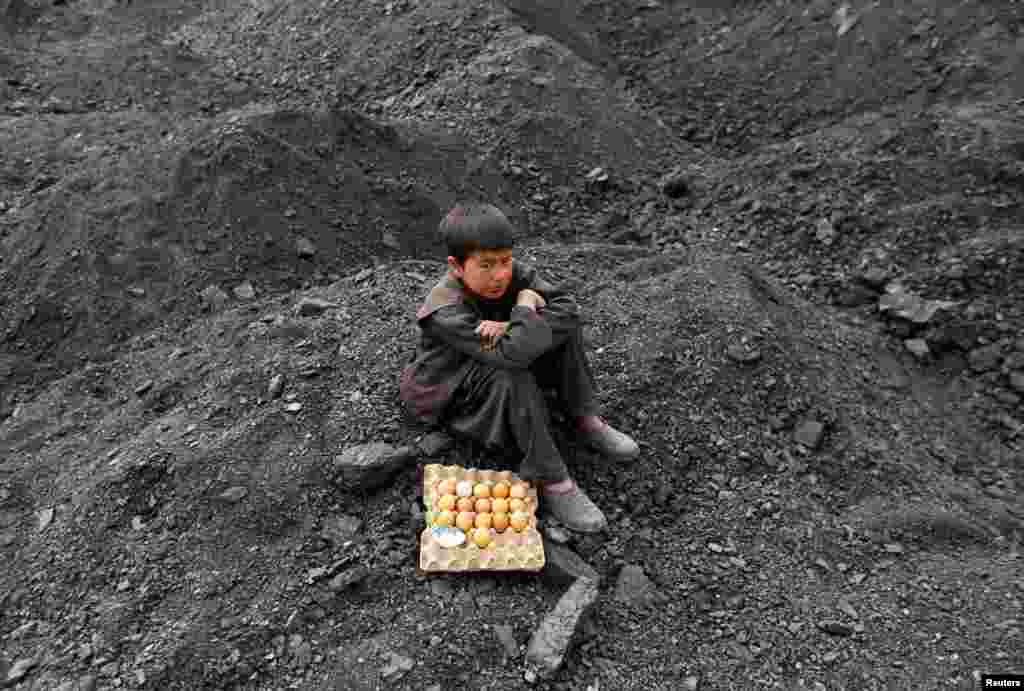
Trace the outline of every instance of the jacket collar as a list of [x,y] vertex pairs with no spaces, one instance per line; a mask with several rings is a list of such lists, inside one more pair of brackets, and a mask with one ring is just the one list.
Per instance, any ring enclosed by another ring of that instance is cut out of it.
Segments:
[[[449,270],[434,286],[416,313],[417,320],[422,320],[440,308],[448,305],[466,303],[477,305],[484,301],[468,291],[461,279],[455,276]],[[521,276],[522,268],[517,261],[513,268],[513,284]]]

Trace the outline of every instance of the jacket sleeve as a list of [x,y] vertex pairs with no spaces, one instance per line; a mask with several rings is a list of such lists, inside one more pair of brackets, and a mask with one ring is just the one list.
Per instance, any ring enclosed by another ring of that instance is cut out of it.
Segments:
[[575,327],[579,324],[579,310],[575,298],[567,292],[543,279],[534,267],[530,266],[524,268],[521,281],[524,287],[531,289],[541,294],[547,304],[538,312],[555,332],[564,332]]
[[450,304],[437,309],[420,323],[427,334],[444,342],[459,352],[483,363],[505,369],[527,369],[534,360],[552,346],[552,330],[546,321],[534,310],[525,306],[516,306],[512,308],[509,327],[503,338],[499,339],[494,350],[484,350],[480,336],[475,331],[481,320],[473,310],[461,304]]

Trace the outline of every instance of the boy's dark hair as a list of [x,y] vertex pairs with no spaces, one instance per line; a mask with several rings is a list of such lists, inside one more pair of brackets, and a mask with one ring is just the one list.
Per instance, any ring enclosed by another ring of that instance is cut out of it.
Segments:
[[447,249],[449,255],[454,257],[461,266],[473,252],[481,250],[500,250],[513,248],[516,231],[514,227],[502,211],[493,205],[479,202],[466,202],[454,206],[441,221],[438,228],[439,234]]

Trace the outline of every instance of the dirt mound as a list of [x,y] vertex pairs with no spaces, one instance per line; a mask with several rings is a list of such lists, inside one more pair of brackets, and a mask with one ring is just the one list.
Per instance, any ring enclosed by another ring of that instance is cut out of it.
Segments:
[[[347,111],[290,111],[259,105],[228,112],[208,123],[182,123],[176,128],[150,119],[93,116],[56,119],[47,131],[23,121],[5,130],[5,142],[32,162],[46,141],[63,141],[58,159],[38,167],[34,184],[9,202],[13,211],[5,216],[3,288],[11,299],[4,304],[7,373],[13,381],[42,376],[33,363],[41,355],[60,372],[77,365],[79,356],[104,357],[105,348],[164,319],[186,320],[219,299],[203,292],[213,285],[225,295],[246,282],[258,295],[329,280],[328,276],[390,256],[442,255],[434,233],[441,211],[465,196],[483,197],[514,209],[518,196],[499,173],[471,158],[471,152],[451,137],[432,139],[407,126],[401,132]],[[118,127],[127,133],[118,146],[147,161],[147,171],[89,141],[103,127]],[[39,218],[38,228],[26,221]]]
[[783,140],[883,106],[905,104],[921,108],[941,100],[1011,99],[1023,96],[1016,76],[1020,46],[1013,47],[1024,17],[1020,5],[1011,1],[979,5],[969,2],[948,3],[935,0],[878,4],[815,2],[788,5],[776,3],[655,3],[638,1],[588,3],[580,16],[599,32],[598,42],[619,57],[619,68],[655,104],[659,114],[690,140],[749,151],[765,143]]
[[449,70],[429,87],[394,102],[396,114],[419,119],[454,122],[462,129],[474,132],[473,140],[509,165],[529,161],[544,171],[540,186],[548,189],[565,187],[563,203],[575,195],[589,170],[603,166],[610,175],[626,178],[645,173],[648,179],[664,171],[668,160],[678,162],[680,156],[669,132],[647,117],[598,70],[563,45],[545,36],[531,35],[514,26],[494,36],[485,49],[458,69]]
[[[1024,328],[1024,283],[1024,255],[1018,218],[1024,192],[1019,183],[1024,169],[1019,153],[1023,122],[1015,110],[1000,103],[978,102],[971,107],[937,108],[909,119],[899,114],[868,113],[784,145],[768,146],[744,159],[707,165],[693,174],[707,190],[707,200],[666,240],[693,238],[694,215],[704,225],[701,233],[762,261],[765,269],[789,287],[820,303],[830,302],[872,321],[880,316],[880,296],[891,289],[954,304],[942,314],[913,324],[901,319],[885,319],[883,323],[894,339],[922,338],[929,350],[918,355],[926,367],[952,377],[978,378],[987,395],[978,401],[977,414],[991,421],[990,432],[1011,439],[1018,434],[1014,420],[1021,400],[1009,374],[1019,357],[1015,334]],[[992,344],[997,351],[992,361],[979,360],[978,351]]]
[[[334,678],[376,678],[391,652],[414,655],[424,630],[420,600],[431,597],[426,583],[402,567],[415,548],[408,510],[415,501],[415,472],[404,471],[392,487],[367,497],[332,490],[330,460],[348,445],[372,441],[416,442],[397,401],[396,374],[415,346],[415,327],[409,316],[444,264],[408,261],[384,265],[308,292],[293,292],[199,318],[179,333],[163,327],[131,342],[130,352],[109,363],[92,363],[28,399],[0,427],[5,464],[5,549],[16,549],[22,560],[61,566],[43,579],[31,569],[11,569],[6,574],[7,611],[20,617],[69,622],[59,632],[43,628],[19,640],[15,653],[41,644],[90,648],[89,657],[119,660],[118,674],[149,688],[217,688],[256,679],[278,686],[304,677],[308,689]],[[588,468],[588,489],[622,531],[582,548],[601,573],[611,572],[622,558],[643,563],[666,593],[678,593],[643,636],[648,650],[667,650],[705,637],[699,628],[679,623],[692,618],[690,592],[732,593],[756,587],[744,568],[704,581],[712,566],[693,556],[695,543],[719,542],[771,569],[776,586],[801,573],[800,561],[789,565],[789,537],[763,542],[779,514],[810,502],[820,528],[842,533],[839,522],[858,520],[840,511],[870,497],[920,490],[922,473],[942,476],[943,465],[919,449],[945,421],[896,399],[866,414],[859,402],[873,390],[871,336],[833,320],[732,260],[698,252],[665,256],[641,248],[585,245],[526,247],[520,257],[548,268],[547,275],[578,287],[606,415],[645,443],[645,474],[597,464],[570,445],[565,450],[575,468]],[[451,674],[479,627],[498,622],[482,610],[438,611],[430,630],[461,631],[446,638],[460,655],[446,653],[424,668],[424,680]],[[556,592],[524,588],[515,577],[489,587],[515,615],[501,620],[528,631],[533,612],[550,607]],[[352,513],[364,523],[359,536],[342,546],[327,524],[340,513]],[[667,479],[693,506],[683,513],[649,500]],[[676,525],[656,542],[638,542],[630,536],[652,519]],[[307,677],[294,660],[303,641],[324,654]],[[795,447],[791,438],[810,418],[824,426],[819,440]],[[610,631],[630,626],[626,612],[606,607],[597,616]],[[904,421],[883,462],[873,441],[887,436],[885,422]],[[625,660],[626,641],[612,636],[601,643],[607,658]],[[323,314],[303,317],[297,304],[309,296],[329,302]],[[356,662],[345,641],[376,639],[372,652]],[[724,679],[741,669],[723,658],[707,675]],[[56,682],[76,666],[50,663],[45,677]],[[267,393],[268,382],[278,374],[285,382],[281,399]],[[494,666],[489,677],[514,684],[517,674]],[[655,276],[637,282],[635,273],[661,262]],[[116,553],[102,547],[117,543],[132,546]],[[644,672],[627,664],[611,674]],[[676,683],[650,678],[653,689]],[[710,501],[716,511],[696,510]],[[846,366],[830,366],[840,354]]]
[[[155,300],[122,292],[147,270],[168,273],[168,258],[147,248],[140,250],[139,266],[130,258],[154,224],[158,199],[179,150],[159,121],[142,113],[109,115],[93,114],[77,117],[16,118],[0,121],[0,144],[8,154],[1,175],[13,184],[4,187],[6,213],[0,216],[3,262],[0,268],[0,286],[6,298],[0,307],[8,381],[46,377],[47,368],[67,369],[78,364],[79,355],[100,356],[105,345],[141,323],[152,323],[160,308]],[[117,145],[107,145],[106,138],[111,130],[120,133]]]
[[[532,235],[575,232],[604,206],[606,194],[649,186],[668,168],[693,156],[657,118],[650,118],[623,88],[615,72],[587,61],[604,55],[582,20],[567,7],[551,13],[533,3],[511,3],[512,12],[498,4],[484,11],[472,3],[342,3],[328,7],[296,3],[249,3],[205,14],[175,34],[178,40],[200,54],[230,61],[242,73],[280,84],[298,99],[344,103],[389,123],[417,123],[422,130],[455,132],[483,161],[502,170],[524,194],[528,229]],[[609,181],[596,195],[586,173],[604,167]],[[293,38],[284,45],[266,38],[282,34]],[[519,24],[543,33],[527,33]]]

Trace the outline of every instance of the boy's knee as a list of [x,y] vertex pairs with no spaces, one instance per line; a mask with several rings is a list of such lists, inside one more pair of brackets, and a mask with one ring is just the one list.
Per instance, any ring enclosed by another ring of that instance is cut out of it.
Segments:
[[528,369],[516,369],[494,368],[493,377],[494,382],[501,386],[510,390],[514,389],[531,388],[538,387],[534,373]]

